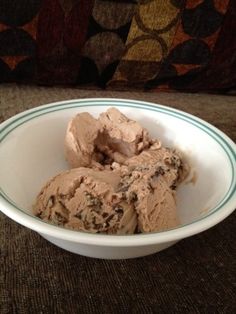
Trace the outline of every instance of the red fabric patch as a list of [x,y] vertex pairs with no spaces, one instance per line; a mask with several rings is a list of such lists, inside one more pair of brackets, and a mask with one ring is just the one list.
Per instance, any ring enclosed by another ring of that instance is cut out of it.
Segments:
[[89,19],[92,10],[93,4],[94,1],[82,0],[78,3],[78,4],[74,6],[65,21],[65,26],[64,41],[66,46],[73,51],[77,53],[80,52],[82,47],[83,47],[86,37]]
[[43,84],[75,84],[80,64],[80,52],[85,40],[87,32],[89,18],[91,14],[93,3],[93,1],[80,0],[71,9],[67,15],[59,2],[54,0],[46,1],[44,1],[39,15],[37,39],[38,49],[38,81]]
[[58,1],[52,0],[44,0],[39,14],[38,21],[37,37],[38,51],[39,58],[49,54],[50,54],[60,40],[63,32],[64,24],[64,13]]

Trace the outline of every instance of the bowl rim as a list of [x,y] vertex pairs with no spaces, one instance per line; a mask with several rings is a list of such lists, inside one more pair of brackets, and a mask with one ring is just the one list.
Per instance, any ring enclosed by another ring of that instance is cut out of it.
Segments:
[[[236,202],[236,145],[227,135],[209,123],[193,115],[171,107],[150,102],[130,99],[116,98],[82,98],[49,103],[22,112],[4,121],[0,126],[0,143],[15,129],[24,123],[34,118],[56,111],[70,109],[78,107],[87,107],[102,106],[108,107],[112,106],[136,108],[166,113],[186,121],[203,130],[224,148],[231,164],[232,170],[231,186],[224,196],[224,197],[210,212],[190,223],[183,225],[164,231],[130,235],[113,235],[95,234],[67,229],[63,227],[52,225],[26,212],[15,204],[5,193],[0,186],[0,210],[10,218],[23,225],[43,235],[73,242],[101,246],[115,246],[119,247],[134,246],[143,246],[167,242],[176,241],[193,235],[199,233],[212,227],[227,217],[235,210]],[[225,197],[228,192],[228,198]],[[226,198],[226,201],[222,201]]]

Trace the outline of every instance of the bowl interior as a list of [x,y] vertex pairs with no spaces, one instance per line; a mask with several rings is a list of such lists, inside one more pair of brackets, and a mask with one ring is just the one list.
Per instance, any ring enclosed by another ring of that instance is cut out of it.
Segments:
[[[64,156],[64,140],[67,124],[71,117],[80,112],[87,111],[96,117],[110,106],[97,106],[70,108],[69,105],[66,109],[50,112],[44,112],[39,116],[31,118],[17,126],[3,140],[0,147],[0,185],[5,194],[19,207],[31,214],[31,208],[36,196],[45,182],[51,177],[61,171],[68,169]],[[147,128],[153,137],[160,138],[165,146],[178,148],[184,152],[192,168],[189,180],[194,179],[189,183],[183,183],[177,191],[177,207],[180,219],[183,224],[189,223],[213,210],[222,199],[229,189],[232,173],[230,162],[224,149],[214,138],[207,133],[206,129],[202,129],[190,122],[183,119],[178,115],[172,115],[167,112],[155,112],[147,109],[126,107],[117,107],[127,116],[138,121]]]

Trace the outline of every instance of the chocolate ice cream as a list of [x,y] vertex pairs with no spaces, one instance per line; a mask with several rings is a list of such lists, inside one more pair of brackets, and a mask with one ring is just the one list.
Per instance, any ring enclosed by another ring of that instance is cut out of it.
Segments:
[[138,155],[128,159],[125,161],[125,165],[132,167],[144,165],[148,166],[153,165],[160,163],[164,165],[167,170],[163,174],[164,177],[169,187],[177,187],[177,185],[185,179],[189,172],[189,167],[182,154],[175,149],[166,148],[161,146],[161,145],[157,147],[153,145],[149,149],[142,152]]
[[69,164],[72,168],[81,167],[91,167],[96,165],[98,160],[99,160],[99,156],[96,151],[95,142],[99,134],[103,129],[101,124],[98,120],[93,118],[89,113],[85,112],[76,115],[69,123],[67,129],[65,140],[65,150],[66,158]]
[[120,189],[124,194],[124,198],[128,200],[134,207],[138,218],[138,230],[142,232],[147,232],[160,231],[174,227],[178,224],[178,219],[176,210],[175,193],[172,182],[168,182],[169,176],[167,175],[170,171],[169,168],[161,163],[157,163],[154,165],[149,165],[145,164],[131,168],[126,172],[124,167],[120,170],[125,173],[121,176]]
[[81,113],[75,116],[70,122],[67,129],[65,141],[65,148],[66,158],[71,168],[82,167],[96,167],[102,169],[105,164],[110,164],[114,161],[121,163],[124,163],[127,158],[134,156],[150,146],[152,142],[147,130],[144,128],[137,122],[128,118],[115,108],[110,108],[104,113],[100,114],[98,119],[93,118],[89,113]]
[[94,233],[100,232],[112,234],[125,234],[134,233],[137,225],[137,216],[133,206],[129,204],[123,199],[122,194],[118,189],[120,178],[118,173],[105,170],[101,171],[81,167],[64,172],[51,179],[43,188],[38,196],[34,209],[34,213],[39,217],[46,221],[73,229],[77,230],[88,231]]
[[120,234],[131,234],[135,232],[149,232],[160,231],[175,227],[179,222],[176,207],[175,193],[178,186],[186,177],[189,172],[189,165],[178,150],[163,147],[159,140],[151,138],[147,130],[137,122],[128,118],[115,108],[110,108],[96,119],[88,113],[81,113],[75,116],[68,125],[65,142],[66,159],[72,169],[62,173],[48,181],[39,194],[34,207],[35,214],[44,220],[67,228],[95,233]]
[[146,148],[150,147],[151,140],[147,130],[144,128],[137,122],[128,118],[118,110],[115,108],[111,108],[99,115],[99,120],[103,127],[103,131],[97,143],[98,150],[109,156],[110,159],[115,162],[124,163],[127,158],[134,156],[138,154]]

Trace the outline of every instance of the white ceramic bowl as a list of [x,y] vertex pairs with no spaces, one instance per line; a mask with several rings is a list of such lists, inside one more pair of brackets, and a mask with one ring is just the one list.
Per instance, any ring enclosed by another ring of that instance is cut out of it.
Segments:
[[[112,259],[129,258],[143,256],[157,252],[170,246],[182,239],[201,232],[217,224],[229,215],[236,206],[236,146],[226,135],[211,125],[189,114],[164,106],[134,100],[112,99],[81,99],[50,104],[29,110],[15,116],[0,125],[0,185],[1,189],[0,202],[0,210],[15,221],[37,232],[49,241],[62,248],[75,253],[92,257]],[[160,138],[164,145],[181,149],[188,156],[192,169],[192,175],[198,174],[196,183],[182,184],[177,193],[177,204],[178,212],[182,225],[177,228],[162,232],[133,235],[110,235],[92,234],[70,230],[49,224],[31,215],[31,206],[42,185],[52,176],[68,168],[64,158],[63,143],[67,124],[71,117],[80,112],[86,111],[96,116],[111,106],[115,106],[129,117],[138,121],[149,130],[152,136]]]

